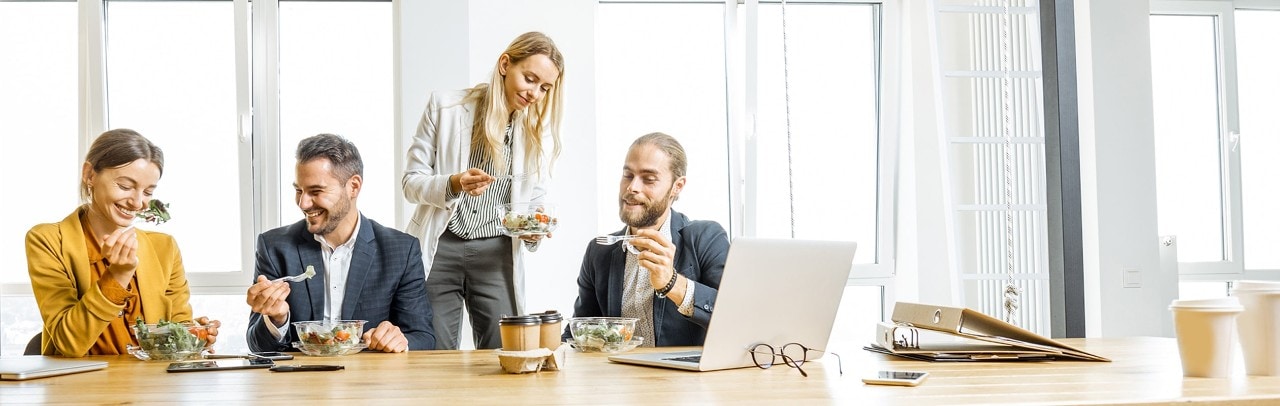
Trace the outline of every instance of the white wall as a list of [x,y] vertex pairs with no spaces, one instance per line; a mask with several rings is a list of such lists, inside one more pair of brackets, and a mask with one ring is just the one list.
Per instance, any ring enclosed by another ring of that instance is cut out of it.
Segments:
[[[1156,178],[1149,28],[1149,5],[1147,0],[1076,1],[1077,66],[1079,71],[1082,210],[1084,229],[1086,308],[1086,330],[1088,336],[1162,335],[1169,315],[1167,306],[1177,295],[1177,275],[1160,271],[1155,184]],[[1124,268],[1137,269],[1141,274],[1142,288],[1123,288],[1121,277]]]
[[[403,170],[404,156],[426,103],[427,95],[432,90],[462,89],[487,80],[499,55],[516,36],[527,31],[542,31],[553,39],[565,57],[565,112],[562,133],[563,151],[555,166],[548,201],[556,205],[562,223],[552,238],[544,242],[538,252],[526,255],[526,311],[554,309],[569,314],[577,294],[576,280],[584,248],[596,232],[596,169],[594,65],[596,2],[591,0],[498,0],[438,1],[397,0],[395,4],[397,93],[395,110],[400,145],[397,167]],[[413,209],[402,198],[396,225],[402,228],[406,225]]]

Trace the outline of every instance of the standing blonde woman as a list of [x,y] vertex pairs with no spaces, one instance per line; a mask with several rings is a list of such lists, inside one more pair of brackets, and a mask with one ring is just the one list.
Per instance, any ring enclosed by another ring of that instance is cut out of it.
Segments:
[[[26,235],[26,253],[32,287],[43,319],[42,354],[70,356],[125,354],[128,344],[139,344],[130,327],[140,318],[147,323],[155,323],[162,319],[177,322],[193,321],[189,289],[179,250],[174,239],[166,234],[141,230],[131,226],[140,211],[148,207],[163,171],[164,163],[162,151],[139,133],[125,128],[102,133],[90,147],[82,167],[81,194],[85,202],[60,222],[36,225]],[[202,317],[194,321],[209,327],[208,345],[216,341],[218,322]]]
[[544,186],[553,163],[561,151],[559,131],[562,109],[563,56],[549,37],[536,31],[519,35],[497,59],[490,81],[466,90],[432,92],[410,149],[402,186],[408,201],[418,205],[406,232],[421,239],[428,296],[435,314],[436,349],[458,349],[463,306],[471,317],[476,349],[500,348],[498,320],[501,316],[522,314],[524,281],[521,246],[532,252],[540,243],[539,237],[524,237],[523,241],[499,233],[497,204],[543,200],[546,193]]

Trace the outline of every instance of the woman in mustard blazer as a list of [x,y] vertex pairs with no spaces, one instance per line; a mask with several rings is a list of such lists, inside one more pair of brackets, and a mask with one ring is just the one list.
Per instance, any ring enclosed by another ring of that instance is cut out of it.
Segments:
[[[179,322],[192,320],[188,285],[178,248],[173,238],[166,234],[141,230],[132,227],[135,216],[149,204],[163,170],[163,154],[159,148],[133,130],[119,129],[104,132],[92,143],[82,170],[81,196],[87,201],[60,222],[36,225],[26,235],[26,251],[32,287],[43,319],[42,354],[70,356],[125,354],[128,344],[138,345],[131,327],[139,317],[147,323],[155,323],[162,319]],[[202,317],[196,321],[209,327],[209,345],[216,340],[218,322]]]

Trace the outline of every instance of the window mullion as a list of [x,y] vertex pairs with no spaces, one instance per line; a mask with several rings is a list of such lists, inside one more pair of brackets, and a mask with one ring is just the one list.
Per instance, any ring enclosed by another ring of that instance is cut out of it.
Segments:
[[241,201],[240,237],[241,269],[236,275],[242,283],[251,280],[254,264],[254,243],[256,235],[255,221],[257,217],[256,207],[267,207],[256,205],[254,177],[255,173],[253,147],[254,134],[253,99],[252,30],[252,16],[249,0],[234,0],[235,36],[236,97],[237,101],[238,160],[240,172],[240,195],[251,197]]
[[1219,52],[1218,58],[1220,97],[1220,116],[1223,120],[1220,131],[1224,167],[1223,180],[1224,189],[1223,194],[1225,250],[1228,266],[1233,273],[1243,273],[1244,256],[1243,247],[1242,183],[1241,179],[1240,154],[1238,144],[1240,128],[1239,119],[1239,103],[1237,81],[1234,11],[1229,4],[1220,6],[1217,29]]
[[254,235],[279,225],[281,216],[278,210],[281,197],[277,186],[281,183],[278,162],[280,142],[279,57],[279,4],[277,0],[259,0],[252,2],[252,66],[253,99],[252,108],[254,191],[253,202],[256,206],[254,212],[255,225],[251,229]]
[[79,156],[85,156],[93,140],[107,129],[107,100],[105,44],[105,0],[78,1],[78,15],[80,22],[79,45],[79,63],[80,67],[79,84],[79,127],[80,131],[79,144]]

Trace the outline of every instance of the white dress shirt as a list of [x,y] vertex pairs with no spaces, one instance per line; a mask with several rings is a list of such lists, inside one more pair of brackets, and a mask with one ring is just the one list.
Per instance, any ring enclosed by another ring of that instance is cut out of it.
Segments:
[[[334,247],[321,235],[313,234],[314,239],[320,242],[325,266],[326,283],[328,291],[327,300],[323,315],[327,320],[332,315],[338,315],[333,319],[340,319],[342,306],[345,298],[345,286],[349,272],[354,247],[361,224],[357,212],[357,221],[353,232],[348,240],[340,245]],[[291,314],[286,316],[285,322],[278,326],[270,322],[268,316],[262,319],[268,330],[276,339],[285,340],[285,334],[279,330],[289,325]]]

